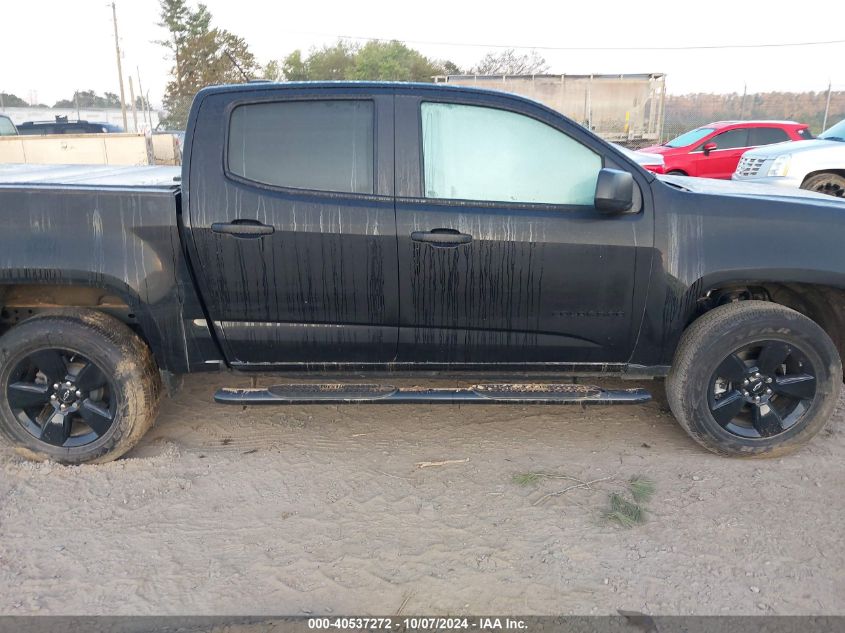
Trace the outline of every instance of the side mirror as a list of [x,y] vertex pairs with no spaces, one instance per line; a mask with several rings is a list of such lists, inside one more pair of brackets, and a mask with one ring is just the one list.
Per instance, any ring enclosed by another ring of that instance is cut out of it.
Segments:
[[633,206],[634,183],[633,176],[626,171],[604,168],[599,171],[596,187],[594,204],[597,210],[610,214],[617,214],[629,211]]
[[703,151],[705,155],[709,155],[711,151],[717,149],[718,145],[714,142],[708,142],[703,145]]

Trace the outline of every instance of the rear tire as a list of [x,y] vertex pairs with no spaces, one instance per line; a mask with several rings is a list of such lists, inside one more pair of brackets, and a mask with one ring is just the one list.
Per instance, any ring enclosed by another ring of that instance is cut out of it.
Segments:
[[667,175],[682,176],[686,176],[688,175],[684,172],[679,170],[672,170],[668,172],[667,171]]
[[845,198],[845,177],[834,173],[822,173],[813,176],[807,179],[802,183],[801,188],[807,190],[813,191],[839,198]]
[[712,452],[728,456],[777,456],[797,450],[824,428],[835,409],[842,386],[842,363],[837,349],[825,331],[812,320],[784,306],[762,301],[743,301],[716,308],[695,321],[683,335],[666,382],[668,405],[678,421],[694,440]]
[[161,391],[159,375],[149,349],[131,329],[117,319],[99,312],[86,310],[62,310],[37,315],[12,328],[0,338],[0,435],[12,443],[19,455],[37,461],[50,460],[65,464],[102,463],[116,459],[131,449],[151,426],[157,414]]

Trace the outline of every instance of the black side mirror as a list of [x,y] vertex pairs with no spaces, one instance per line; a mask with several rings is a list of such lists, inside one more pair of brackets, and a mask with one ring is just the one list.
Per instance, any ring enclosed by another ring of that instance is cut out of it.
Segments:
[[604,168],[599,171],[596,187],[594,204],[597,210],[610,214],[628,212],[633,206],[634,184],[633,176],[629,172],[608,168]]

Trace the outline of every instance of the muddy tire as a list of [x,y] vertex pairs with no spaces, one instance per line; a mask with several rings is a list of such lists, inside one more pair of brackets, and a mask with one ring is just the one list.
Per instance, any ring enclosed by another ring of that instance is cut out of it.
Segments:
[[9,441],[22,456],[37,461],[50,460],[65,464],[100,463],[116,459],[131,449],[151,426],[157,414],[161,391],[158,371],[149,349],[137,335],[123,323],[110,316],[95,311],[79,310],[63,310],[37,315],[17,325],[0,337],[0,436]]
[[808,178],[802,183],[801,188],[803,189],[825,194],[840,198],[845,198],[845,177],[834,173],[821,173]]
[[694,440],[712,452],[728,456],[769,456],[782,455],[798,449],[824,428],[835,409],[842,385],[842,364],[837,350],[830,338],[815,322],[795,311],[780,305],[761,301],[743,301],[716,308],[695,321],[683,335],[666,382],[667,400],[676,419]]

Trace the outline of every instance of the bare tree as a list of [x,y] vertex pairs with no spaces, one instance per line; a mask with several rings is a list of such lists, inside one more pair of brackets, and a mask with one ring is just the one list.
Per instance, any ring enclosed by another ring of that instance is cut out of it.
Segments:
[[482,60],[472,69],[473,74],[486,75],[514,75],[541,74],[547,72],[549,67],[545,59],[534,50],[524,54],[517,54],[514,48],[497,53],[491,52],[486,54]]

